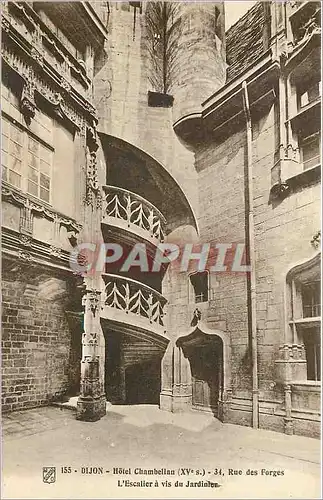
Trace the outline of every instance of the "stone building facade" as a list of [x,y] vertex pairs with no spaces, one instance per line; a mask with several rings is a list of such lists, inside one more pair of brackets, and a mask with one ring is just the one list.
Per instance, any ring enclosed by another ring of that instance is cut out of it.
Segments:
[[[320,108],[320,2],[259,2],[225,33],[225,3],[181,2],[8,2],[2,6],[3,53],[2,128],[3,217],[2,221],[3,343],[3,411],[9,411],[47,404],[78,394],[77,419],[96,420],[105,415],[105,401],[127,404],[152,403],[167,411],[209,411],[222,421],[316,437],[320,430]],[[144,271],[138,264],[125,271],[125,255],[116,260],[105,256],[105,268],[98,272],[75,272],[70,255],[78,256],[78,265],[85,268],[90,261],[76,252],[87,243],[120,245],[127,256],[145,244],[149,269]],[[152,273],[152,266],[159,245],[179,244],[190,265],[182,267],[169,257]],[[205,266],[201,266],[201,252],[209,245],[213,249]],[[238,252],[247,272],[231,264]]]

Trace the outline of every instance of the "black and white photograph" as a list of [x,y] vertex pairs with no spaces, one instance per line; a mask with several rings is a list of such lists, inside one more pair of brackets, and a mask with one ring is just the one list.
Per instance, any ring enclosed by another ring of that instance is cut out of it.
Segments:
[[1,287],[2,291],[1,350],[2,376],[1,498],[5,500],[112,499],[322,499],[321,414],[321,1],[118,1],[1,1],[2,86],[1,91]]

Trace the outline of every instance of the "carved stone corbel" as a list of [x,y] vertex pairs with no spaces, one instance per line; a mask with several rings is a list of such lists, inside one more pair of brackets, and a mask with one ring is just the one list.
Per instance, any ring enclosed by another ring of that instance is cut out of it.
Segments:
[[98,180],[97,163],[97,155],[96,153],[99,147],[99,143],[97,133],[94,127],[88,127],[86,135],[87,155],[86,183],[86,196],[85,201],[87,205],[90,205],[95,208],[102,208],[102,196]]
[[31,119],[34,118],[35,114],[36,107],[34,93],[35,88],[32,82],[27,81],[23,87],[20,103],[20,108],[23,115],[27,124],[31,124]]

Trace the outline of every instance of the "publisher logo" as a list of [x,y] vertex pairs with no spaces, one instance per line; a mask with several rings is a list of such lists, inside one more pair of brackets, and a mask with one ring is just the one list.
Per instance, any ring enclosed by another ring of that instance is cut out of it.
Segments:
[[43,467],[43,482],[46,483],[50,484],[55,482],[56,480],[56,468],[54,467]]

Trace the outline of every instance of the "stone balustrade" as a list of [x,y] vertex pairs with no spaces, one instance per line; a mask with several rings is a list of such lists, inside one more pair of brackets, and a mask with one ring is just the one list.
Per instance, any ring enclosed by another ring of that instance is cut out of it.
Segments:
[[165,235],[166,220],[162,213],[152,204],[137,194],[121,188],[112,186],[104,186],[105,195],[104,214],[103,222],[114,225],[118,225],[132,231],[137,232],[146,239],[152,240],[156,243],[164,241]]
[[[102,317],[112,318],[125,323],[136,324],[140,327],[146,325],[146,330],[155,329],[160,330],[165,334],[164,322],[166,299],[157,291],[142,283],[132,279],[117,275],[111,274],[102,274],[105,285],[103,296],[102,313]],[[114,310],[116,314],[112,315],[110,310]]]

